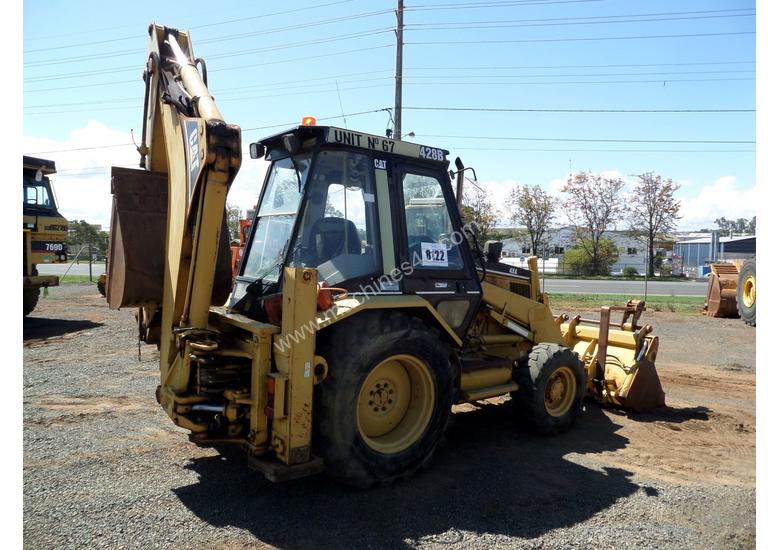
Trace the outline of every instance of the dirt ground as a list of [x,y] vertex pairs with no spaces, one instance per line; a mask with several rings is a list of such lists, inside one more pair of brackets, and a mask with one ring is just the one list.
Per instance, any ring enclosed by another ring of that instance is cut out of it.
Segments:
[[184,431],[173,426],[153,398],[158,381],[156,348],[137,345],[132,311],[110,311],[93,285],[70,285],[50,290],[24,324],[24,530],[26,548],[72,547],[315,548],[344,547],[566,548],[583,547],[746,548],[755,547],[755,330],[735,320],[650,312],[644,318],[661,338],[657,366],[667,397],[667,407],[647,414],[628,414],[590,404],[573,430],[553,438],[540,438],[518,428],[506,404],[501,399],[458,407],[444,445],[438,450],[432,468],[403,483],[367,491],[348,489],[321,475],[276,486],[247,468],[242,456],[226,457],[190,444]]

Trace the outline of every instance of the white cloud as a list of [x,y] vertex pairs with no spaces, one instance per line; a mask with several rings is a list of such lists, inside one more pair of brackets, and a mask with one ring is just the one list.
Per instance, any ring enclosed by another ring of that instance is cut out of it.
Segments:
[[260,159],[251,159],[247,151],[245,151],[242,158],[242,166],[239,172],[231,186],[228,196],[227,202],[231,205],[240,207],[242,211],[242,217],[246,210],[254,207],[258,199],[267,168],[270,163]]
[[694,198],[681,199],[681,211],[682,219],[678,226],[683,229],[696,229],[714,226],[713,221],[717,218],[722,216],[734,220],[741,218],[749,219],[756,215],[756,208],[758,197],[756,186],[745,189],[738,187],[735,176],[723,176],[710,185],[703,186]]
[[[23,137],[23,151],[27,154],[55,161],[58,173],[51,177],[58,200],[60,212],[69,220],[84,219],[90,223],[101,224],[107,229],[110,220],[111,204],[110,181],[110,166],[138,166],[139,156],[135,150],[129,132],[114,130],[97,121],[90,120],[85,127],[72,130],[66,140],[57,140],[27,136]],[[112,145],[122,145],[115,147],[105,147]]]
[[[477,184],[481,190],[485,193],[499,216],[498,226],[511,225],[510,197],[512,190],[516,188],[520,183],[515,180],[505,180],[500,182],[496,181],[488,181],[486,182],[478,181]],[[470,194],[479,193],[478,189],[467,180],[465,183],[465,193]]]
[[[111,212],[110,166],[138,167],[140,159],[129,132],[115,130],[98,121],[91,120],[82,128],[72,130],[66,140],[58,140],[29,136],[23,137],[23,150],[26,154],[55,161],[58,172],[52,178],[61,213],[69,220],[85,220],[90,223],[102,225],[105,230],[109,228]],[[229,192],[228,202],[245,210],[253,207],[258,197],[267,165],[266,161],[251,159],[245,150],[241,169]],[[135,135],[136,141],[140,141],[140,136]],[[120,145],[116,147],[105,146]]]

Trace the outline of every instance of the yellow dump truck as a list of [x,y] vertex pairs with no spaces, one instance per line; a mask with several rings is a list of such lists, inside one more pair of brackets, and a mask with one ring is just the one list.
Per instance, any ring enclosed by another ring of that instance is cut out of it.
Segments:
[[[232,445],[245,449],[250,464],[275,482],[323,471],[357,487],[394,481],[427,464],[443,435],[453,405],[509,395],[519,422],[545,435],[563,432],[575,422],[587,392],[598,402],[643,410],[664,404],[664,395],[653,364],[659,344],[650,327],[637,325],[643,303],[628,303],[613,320],[611,308],[603,308],[597,319],[554,317],[540,285],[534,258],[528,270],[501,264],[496,244],[485,255],[474,247],[469,225],[464,227],[451,180],[447,150],[309,122],[249,144],[250,157],[270,162],[235,283],[232,279],[225,215],[226,194],[242,163],[240,129],[224,121],[197,67],[189,33],[154,24],[149,27],[141,169],[113,168],[113,203],[107,297],[112,308],[137,307],[139,338],[160,348],[160,382],[155,397],[170,418],[199,445]],[[451,173],[461,197],[463,169]]]
[[23,313],[26,317],[37,305],[41,288],[59,285],[59,277],[51,275],[39,275],[36,265],[50,263],[67,262],[67,252],[66,241],[68,229],[67,220],[59,213],[53,187],[49,177],[56,172],[55,162],[29,156],[23,156]]

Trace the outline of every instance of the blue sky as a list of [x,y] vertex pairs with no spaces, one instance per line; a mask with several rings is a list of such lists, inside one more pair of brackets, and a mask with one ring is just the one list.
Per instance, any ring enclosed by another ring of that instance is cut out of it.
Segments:
[[[570,170],[614,173],[632,181],[631,174],[653,171],[680,183],[684,209],[680,229],[707,227],[719,215],[731,218],[755,216],[755,3],[736,0],[661,0],[646,2],[619,0],[406,0],[404,43],[403,133],[415,132],[414,141],[445,148],[475,168],[481,186],[503,213],[510,189],[517,184],[538,184],[556,194]],[[289,126],[308,114],[326,123],[382,135],[390,123],[387,110],[394,102],[395,0],[359,1],[310,0],[284,3],[232,2],[220,7],[211,2],[24,2],[24,127],[23,152],[57,160],[59,172],[56,182],[61,208],[67,216],[107,225],[110,214],[108,165],[137,165],[130,130],[139,139],[143,97],[142,72],[147,41],[146,28],[151,21],[192,31],[195,54],[207,60],[210,88],[226,120],[244,128],[243,145]],[[260,188],[263,166],[247,156],[228,202],[250,208]],[[652,111],[656,112],[561,112],[569,110]],[[657,112],[707,110],[714,112]]]

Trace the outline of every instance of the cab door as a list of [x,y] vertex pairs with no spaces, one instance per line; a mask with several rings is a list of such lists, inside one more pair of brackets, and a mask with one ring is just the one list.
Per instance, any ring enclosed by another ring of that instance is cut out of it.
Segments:
[[470,251],[469,237],[463,230],[451,186],[445,170],[437,170],[430,166],[400,161],[393,166],[391,177],[395,209],[395,225],[397,229],[399,265],[404,275],[402,286],[402,293],[418,295],[429,301],[461,338],[465,335],[481,300],[481,289]]

